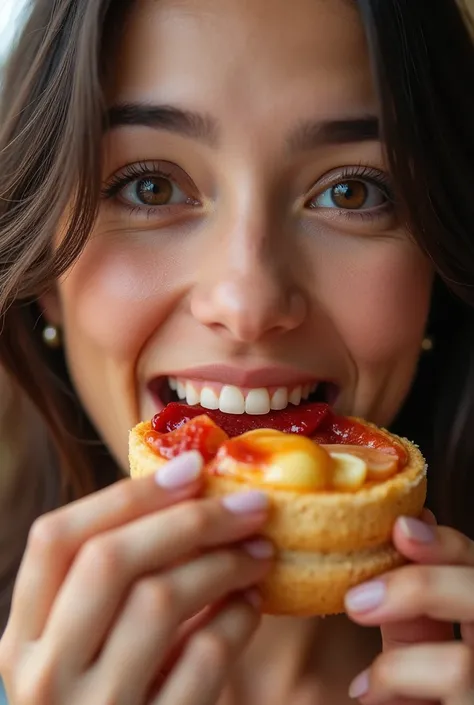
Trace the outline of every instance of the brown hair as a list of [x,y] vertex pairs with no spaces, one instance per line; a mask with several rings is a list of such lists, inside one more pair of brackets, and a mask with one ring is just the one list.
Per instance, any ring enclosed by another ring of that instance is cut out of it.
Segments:
[[[47,423],[61,465],[65,500],[79,496],[119,476],[79,403],[70,382],[63,354],[46,351],[39,338],[39,312],[35,300],[73,263],[82,250],[94,222],[100,188],[100,148],[104,117],[103,80],[107,67],[103,58],[120,32],[131,0],[35,0],[5,73],[0,119],[0,312],[4,322],[0,338],[0,362],[29,395]],[[411,393],[396,425],[420,443],[432,461],[433,487],[442,490],[431,500],[446,519],[474,535],[469,499],[474,483],[470,467],[474,459],[474,318],[473,314],[474,242],[471,231],[474,220],[474,200],[469,189],[474,167],[474,97],[468,87],[474,85],[474,62],[471,39],[455,0],[431,0],[430,11],[414,0],[359,0],[383,108],[383,131],[400,207],[415,238],[433,261],[439,276],[434,295],[431,325],[437,352],[422,363]],[[51,244],[66,207],[70,213],[66,235],[55,252]],[[453,376],[448,385],[437,384],[438,376]]]
[[[1,174],[0,179],[0,310],[3,314],[0,360],[32,399],[48,425],[63,472],[63,494],[65,499],[90,492],[111,476],[110,461],[75,398],[62,357],[45,349],[38,335],[41,315],[34,302],[74,261],[83,248],[94,221],[100,185],[100,152],[103,115],[101,79],[105,68],[101,58],[106,26],[108,45],[112,41],[111,28],[111,1],[40,0],[35,3],[5,73],[0,119]],[[70,216],[65,237],[54,252],[51,243],[67,207]],[[93,472],[99,461],[103,472]],[[121,15],[128,4],[121,2]]]

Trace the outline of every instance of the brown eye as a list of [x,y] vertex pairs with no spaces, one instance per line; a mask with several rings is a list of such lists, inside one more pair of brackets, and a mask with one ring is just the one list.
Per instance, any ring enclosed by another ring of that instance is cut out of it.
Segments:
[[178,185],[176,181],[167,175],[158,173],[154,174],[150,173],[133,179],[129,179],[127,183],[116,191],[119,196],[121,201],[134,207],[145,207],[157,209],[174,206],[187,205],[197,205],[197,201],[189,195]]
[[160,206],[167,205],[171,200],[173,196],[173,184],[169,179],[159,176],[150,176],[136,182],[136,196],[141,203],[148,206]]
[[311,209],[333,209],[350,211],[375,209],[386,204],[388,200],[388,195],[381,184],[381,187],[369,180],[355,179],[349,179],[345,181],[341,181],[332,186],[327,188],[312,199],[307,205]]
[[367,185],[361,181],[352,180],[346,182],[340,183],[333,187],[331,196],[334,204],[339,208],[346,209],[360,209],[364,207],[367,201],[368,191]]

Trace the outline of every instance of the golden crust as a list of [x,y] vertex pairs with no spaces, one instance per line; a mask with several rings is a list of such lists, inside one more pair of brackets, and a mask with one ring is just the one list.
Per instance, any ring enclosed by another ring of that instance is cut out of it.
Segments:
[[280,553],[270,573],[259,587],[263,598],[262,611],[268,614],[307,616],[338,614],[344,612],[344,596],[349,589],[365,581],[401,565],[405,562],[392,545],[388,544],[371,550],[345,554]]
[[[263,486],[272,503],[270,518],[262,533],[275,543],[278,554],[272,572],[261,586],[266,613],[311,615],[343,612],[343,597],[348,588],[401,564],[403,560],[390,544],[392,527],[399,515],[418,516],[423,508],[426,496],[426,468],[424,459],[418,448],[407,440],[399,438],[377,428],[378,432],[402,444],[408,455],[407,466],[387,481],[365,486],[356,492],[299,492]],[[129,455],[131,476],[136,478],[155,472],[165,461],[157,456],[144,442],[144,434],[150,430],[150,423],[141,423],[130,432]],[[254,484],[223,476],[207,476],[206,481],[205,496],[219,496],[246,489],[255,488]]]
[[145,442],[144,437],[151,429],[151,422],[142,422],[133,428],[129,435],[129,459],[130,475],[134,479],[152,474],[157,471],[160,466],[165,464],[166,460],[162,458],[152,451]]

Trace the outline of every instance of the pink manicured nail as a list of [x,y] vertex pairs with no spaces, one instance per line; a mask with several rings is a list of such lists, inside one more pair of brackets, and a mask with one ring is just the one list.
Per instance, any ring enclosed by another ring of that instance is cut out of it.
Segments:
[[196,451],[189,451],[178,456],[171,460],[158,470],[155,476],[156,483],[161,487],[167,490],[177,490],[183,488],[197,480],[201,473],[203,465],[203,460],[201,455]]
[[235,514],[253,514],[262,512],[268,509],[269,503],[268,497],[265,493],[258,491],[246,491],[228,495],[222,499],[223,505],[226,509]]
[[349,688],[349,698],[354,699],[361,698],[367,694],[369,690],[369,671],[367,670],[358,675],[352,682]]
[[434,529],[427,524],[419,520],[409,517],[402,517],[398,519],[398,525],[407,538],[414,542],[426,544],[433,543],[436,537]]
[[386,587],[384,583],[380,581],[371,581],[348,591],[345,597],[345,603],[347,610],[356,613],[362,613],[370,611],[380,606],[384,601],[386,593]]
[[264,539],[254,539],[256,540],[244,542],[242,545],[243,549],[250,554],[253,558],[260,559],[267,559],[272,558],[275,552],[273,545],[268,541]]

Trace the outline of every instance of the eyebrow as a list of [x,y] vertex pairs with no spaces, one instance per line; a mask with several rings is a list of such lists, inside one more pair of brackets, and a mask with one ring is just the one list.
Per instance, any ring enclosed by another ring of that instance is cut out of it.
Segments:
[[218,130],[217,123],[214,119],[207,115],[166,105],[154,105],[143,103],[125,103],[111,107],[107,113],[105,125],[106,129],[113,129],[122,126],[140,126],[160,129],[179,134],[201,141],[211,146],[216,146],[218,139]]
[[291,150],[300,151],[314,149],[323,145],[335,145],[353,143],[376,140],[380,138],[380,127],[378,117],[371,115],[361,117],[322,121],[309,121],[301,123],[291,135],[288,141],[288,145]]
[[[144,103],[123,103],[111,107],[106,114],[105,129],[112,129],[123,126],[136,126],[149,127],[183,135],[202,142],[212,147],[218,146],[219,130],[217,121],[207,114],[191,111],[168,105],[156,105]],[[323,145],[335,145],[375,140],[380,138],[379,120],[376,116],[369,115],[360,117],[321,121],[304,121],[292,132],[287,141],[289,149],[293,151],[301,151],[314,149]]]

